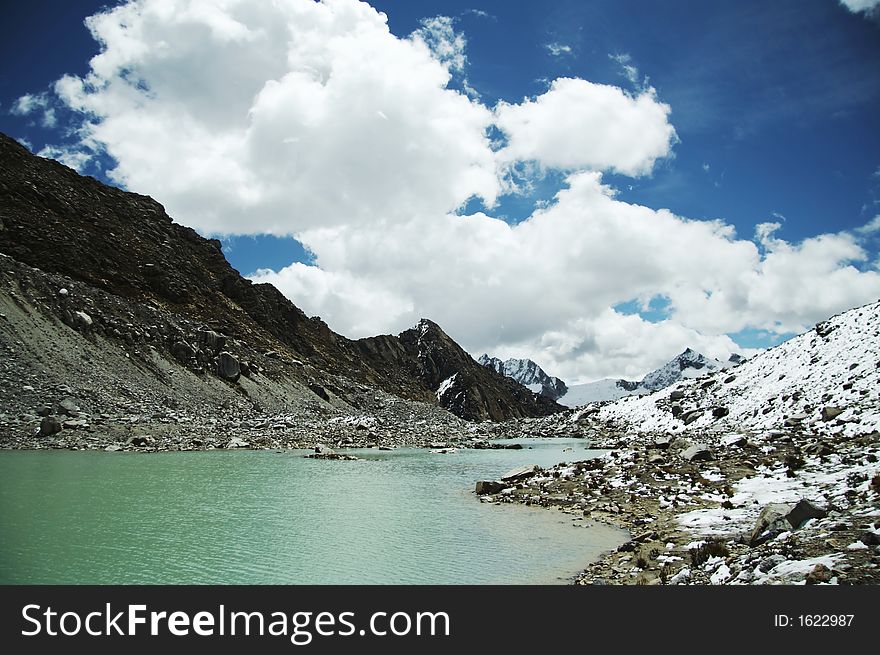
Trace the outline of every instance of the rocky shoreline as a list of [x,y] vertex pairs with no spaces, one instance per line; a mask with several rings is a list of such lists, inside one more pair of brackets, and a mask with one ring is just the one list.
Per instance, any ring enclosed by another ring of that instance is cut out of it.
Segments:
[[828,442],[795,427],[763,433],[703,432],[699,442],[666,434],[606,434],[603,444],[613,449],[601,458],[558,465],[545,470],[538,468],[511,471],[495,481],[479,481],[475,491],[483,502],[524,504],[555,509],[571,516],[573,521],[601,521],[627,530],[632,539],[591,565],[572,581],[576,584],[876,584],[880,582],[880,480],[877,463],[880,452],[880,434],[874,432]]

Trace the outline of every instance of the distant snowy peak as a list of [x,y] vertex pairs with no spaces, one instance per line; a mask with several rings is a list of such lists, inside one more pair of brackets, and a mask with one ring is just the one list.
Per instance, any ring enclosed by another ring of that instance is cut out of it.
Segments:
[[575,407],[594,402],[617,400],[632,395],[644,395],[667,387],[681,380],[698,377],[717,370],[731,368],[745,361],[744,357],[732,353],[726,362],[707,357],[688,347],[686,350],[659,368],[649,373],[639,382],[635,382],[622,379],[605,379],[594,382],[570,386],[568,393],[558,399],[559,403],[569,407]]
[[477,359],[478,363],[518,382],[535,392],[555,400],[566,394],[569,389],[563,381],[544,372],[539,365],[529,359],[522,359],[512,358],[505,361],[483,354]]
[[726,363],[716,359],[710,358],[687,347],[686,350],[658,369],[647,374],[642,380],[640,384],[647,391],[655,391],[666,387],[682,379],[702,376],[712,371],[729,368],[737,365],[744,360],[739,354],[732,354]]

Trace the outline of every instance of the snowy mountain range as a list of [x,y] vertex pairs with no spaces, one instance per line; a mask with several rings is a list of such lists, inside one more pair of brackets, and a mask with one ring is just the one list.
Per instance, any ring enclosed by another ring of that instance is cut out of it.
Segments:
[[733,353],[726,362],[709,357],[688,348],[659,368],[647,374],[639,382],[622,379],[605,379],[583,384],[567,385],[556,377],[551,377],[530,359],[509,359],[505,361],[483,354],[477,362],[519,382],[534,392],[547,396],[568,407],[576,407],[592,402],[614,400],[634,395],[644,395],[667,387],[681,380],[699,377],[713,371],[731,368],[743,362],[745,358]]
[[699,377],[713,371],[731,368],[743,362],[744,358],[737,354],[732,354],[726,362],[706,356],[688,348],[659,368],[645,375],[641,381],[635,382],[622,379],[606,379],[588,383],[570,386],[567,394],[558,399],[559,403],[573,408],[591,402],[619,399],[628,396],[648,394],[667,387],[681,380]]
[[545,372],[533,361],[529,359],[520,359],[512,358],[505,361],[484,354],[478,358],[477,363],[492,369],[518,382],[532,391],[555,400],[565,395],[568,391],[567,385],[558,378],[550,376]]
[[783,427],[809,429],[821,433],[868,434],[880,428],[880,412],[877,401],[878,377],[880,373],[880,303],[876,302],[835,316],[818,324],[815,328],[745,362],[732,371],[711,374],[701,381],[684,380],[649,397],[630,398],[602,407],[598,417],[637,432],[686,431],[700,432],[710,428],[722,430],[726,427],[757,432]]

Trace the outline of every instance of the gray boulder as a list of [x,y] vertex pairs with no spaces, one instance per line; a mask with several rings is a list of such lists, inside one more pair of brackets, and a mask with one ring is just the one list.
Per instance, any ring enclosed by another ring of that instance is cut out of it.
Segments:
[[655,438],[651,447],[663,450],[668,449],[671,445],[674,439],[675,438],[669,435],[660,436]]
[[478,495],[490,495],[499,493],[510,486],[499,481],[487,480],[481,480],[476,483],[475,492]]
[[713,408],[712,414],[714,418],[719,419],[725,417],[730,414],[730,410],[726,407],[721,406]]
[[695,409],[683,413],[680,418],[687,425],[695,421],[702,415],[703,411],[702,409]]
[[790,427],[797,427],[801,425],[801,423],[809,417],[809,415],[805,413],[799,413],[789,416],[785,421],[785,426]]
[[199,343],[204,345],[208,350],[215,354],[216,354],[223,350],[226,344],[227,338],[226,336],[211,330],[205,330],[198,333]]
[[189,363],[196,356],[196,350],[191,345],[184,341],[180,340],[173,343],[170,349],[172,356],[179,362],[185,364]]
[[90,315],[82,311],[76,311],[74,315],[77,325],[83,329],[87,329],[91,327],[93,323],[93,320]]
[[59,403],[59,408],[61,412],[71,417],[77,417],[81,411],[80,407],[78,407],[75,401],[71,398],[68,397],[63,399]]
[[537,465],[527,465],[512,469],[500,477],[501,481],[508,482],[515,482],[527,479],[534,476],[540,469]]
[[789,523],[794,529],[798,529],[807,521],[814,518],[819,519],[827,517],[827,512],[806,499],[801,499],[792,506],[791,510],[786,517]]
[[808,520],[814,518],[824,518],[828,513],[804,498],[795,503],[791,504],[783,503],[771,503],[764,507],[758,517],[749,540],[749,544],[754,546],[764,542],[784,531],[799,529]]
[[823,421],[828,421],[832,420],[844,412],[845,410],[837,407],[829,406],[824,406],[821,411],[821,417]]
[[672,401],[678,401],[684,399],[686,393],[682,390],[673,390],[668,398]]
[[62,430],[62,425],[59,419],[54,416],[46,416],[41,421],[39,431],[37,436],[42,437],[49,436],[57,433]]
[[683,451],[680,456],[687,461],[704,461],[713,459],[713,456],[708,446],[702,443],[696,443]]
[[241,370],[239,362],[234,356],[227,352],[221,352],[218,359],[217,369],[220,376],[233,382],[237,382],[241,374]]
[[775,567],[783,562],[787,561],[783,555],[779,554],[774,554],[765,558],[759,563],[758,567],[761,572],[767,573]]

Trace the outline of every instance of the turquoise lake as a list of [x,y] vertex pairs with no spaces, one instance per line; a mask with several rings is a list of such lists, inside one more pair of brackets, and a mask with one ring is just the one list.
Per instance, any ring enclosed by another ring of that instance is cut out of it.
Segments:
[[622,532],[608,526],[577,521],[557,510],[481,503],[472,491],[476,480],[494,478],[521,464],[548,465],[591,458],[600,452],[586,449],[584,440],[521,440],[523,450],[466,450],[443,456],[420,449],[350,450],[364,461],[323,461],[303,458],[304,451],[217,451],[144,454],[85,451],[0,451],[0,583],[164,584],[561,584],[600,554],[625,540]]

